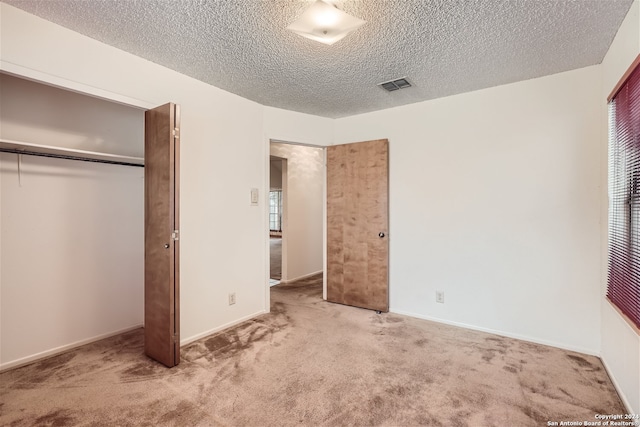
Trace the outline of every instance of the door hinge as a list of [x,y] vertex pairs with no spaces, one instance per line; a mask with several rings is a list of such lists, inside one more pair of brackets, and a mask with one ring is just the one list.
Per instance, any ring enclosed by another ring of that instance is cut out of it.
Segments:
[[178,139],[179,139],[179,128],[174,128],[173,131],[173,136]]
[[174,230],[171,234],[171,236],[172,240],[177,241],[179,240],[179,230]]
[[172,339],[174,343],[177,343],[179,339],[179,338],[177,334],[173,334],[175,335],[172,335]]

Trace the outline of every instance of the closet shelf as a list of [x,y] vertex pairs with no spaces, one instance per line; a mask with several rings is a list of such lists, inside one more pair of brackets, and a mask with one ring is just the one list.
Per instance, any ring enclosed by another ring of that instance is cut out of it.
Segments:
[[16,141],[4,139],[0,139],[0,152],[5,152],[29,155],[59,158],[84,161],[144,167],[144,158],[118,155],[75,149],[66,148]]

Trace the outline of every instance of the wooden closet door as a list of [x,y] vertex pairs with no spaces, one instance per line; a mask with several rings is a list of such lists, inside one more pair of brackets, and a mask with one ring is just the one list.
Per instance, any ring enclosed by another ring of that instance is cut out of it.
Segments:
[[175,366],[180,363],[179,292],[179,242],[178,238],[179,220],[179,106],[170,103],[145,112],[145,328],[145,354],[169,367]]
[[385,139],[327,147],[327,301],[387,312],[388,308],[388,212],[388,141]]

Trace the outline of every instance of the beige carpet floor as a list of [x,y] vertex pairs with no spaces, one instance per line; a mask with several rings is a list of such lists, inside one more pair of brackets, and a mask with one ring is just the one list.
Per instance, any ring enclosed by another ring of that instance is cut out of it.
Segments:
[[278,238],[270,237],[270,279],[281,280],[282,249],[282,239]]
[[272,312],[184,347],[182,364],[169,370],[144,357],[141,329],[79,348],[64,354],[0,374],[0,426],[116,425],[121,426],[307,426],[378,425],[401,426],[547,426],[547,421],[593,421],[595,414],[626,413],[598,358],[559,349],[393,314],[378,315],[369,311],[321,301],[321,277],[272,287]]

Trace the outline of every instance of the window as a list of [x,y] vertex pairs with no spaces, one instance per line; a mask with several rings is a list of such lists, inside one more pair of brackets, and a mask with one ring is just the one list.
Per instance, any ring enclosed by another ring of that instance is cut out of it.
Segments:
[[637,59],[632,68],[618,86],[610,98],[609,107],[609,256],[607,297],[640,329],[640,69]]
[[270,231],[282,231],[282,193],[281,189],[276,191],[270,191],[269,198],[269,223]]

